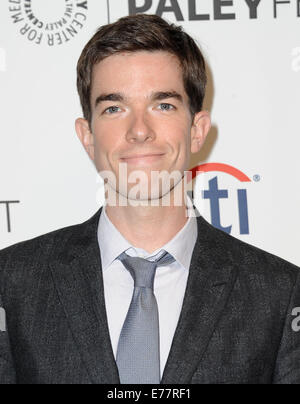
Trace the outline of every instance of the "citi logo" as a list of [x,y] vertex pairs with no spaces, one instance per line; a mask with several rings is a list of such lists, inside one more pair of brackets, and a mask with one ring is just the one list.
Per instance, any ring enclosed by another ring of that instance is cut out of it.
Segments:
[[228,226],[223,226],[221,218],[222,216],[221,201],[231,198],[232,202],[236,204],[233,210],[238,212],[239,231],[241,235],[250,235],[249,224],[248,200],[247,189],[241,186],[242,185],[251,182],[251,179],[241,171],[227,164],[215,163],[209,163],[201,165],[195,167],[191,170],[193,179],[202,173],[225,173],[239,181],[239,185],[236,191],[236,197],[234,202],[233,199],[235,192],[234,188],[230,185],[230,190],[221,186],[218,176],[213,176],[208,182],[208,188],[205,189],[206,186],[201,183],[202,193],[202,198],[209,201],[211,217],[211,224],[215,227],[229,234],[232,232],[232,224]]

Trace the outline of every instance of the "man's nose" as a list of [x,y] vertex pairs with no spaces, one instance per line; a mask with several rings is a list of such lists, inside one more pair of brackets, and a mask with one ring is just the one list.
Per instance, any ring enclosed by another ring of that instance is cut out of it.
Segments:
[[146,113],[140,113],[136,113],[132,116],[130,121],[129,126],[126,137],[128,142],[138,142],[153,141],[155,137],[155,134],[151,124],[149,116],[146,115]]

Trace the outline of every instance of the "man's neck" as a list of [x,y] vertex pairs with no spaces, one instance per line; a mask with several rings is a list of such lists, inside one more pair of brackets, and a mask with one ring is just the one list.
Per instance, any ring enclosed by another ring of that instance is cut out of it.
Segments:
[[151,206],[150,200],[147,206],[133,206],[128,200],[126,206],[111,206],[106,203],[106,213],[109,219],[119,231],[134,247],[141,248],[150,253],[161,247],[171,240],[184,226],[188,219],[186,200],[186,195],[182,194],[182,202],[181,206],[174,206],[174,196],[171,191],[170,196],[170,204],[164,206],[162,202],[165,198],[159,200],[159,206]]

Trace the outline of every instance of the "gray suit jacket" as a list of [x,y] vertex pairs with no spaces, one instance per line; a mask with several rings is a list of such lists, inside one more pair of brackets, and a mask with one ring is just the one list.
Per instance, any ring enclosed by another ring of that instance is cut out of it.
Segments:
[[[216,229],[199,216],[198,220],[198,237],[193,254],[183,306],[162,380],[162,384],[261,384],[300,383],[300,333],[292,330],[293,309],[300,306],[300,273],[298,268],[281,259],[242,242]],[[41,384],[120,384],[116,363],[111,346],[105,307],[100,253],[97,238],[97,229],[101,208],[94,216],[84,223],[59,230],[37,238],[14,245],[0,252],[0,306],[5,308],[7,319],[7,331],[0,333],[0,383]]]

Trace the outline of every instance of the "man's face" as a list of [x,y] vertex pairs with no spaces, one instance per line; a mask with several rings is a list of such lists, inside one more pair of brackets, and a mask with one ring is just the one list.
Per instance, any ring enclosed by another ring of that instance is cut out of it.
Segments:
[[[91,132],[89,132],[87,123],[82,120],[77,120],[76,127],[79,136],[99,172],[110,170],[115,176],[117,191],[124,195],[125,191],[124,177],[119,188],[119,163],[127,163],[127,180],[132,171],[141,170],[146,177],[142,181],[151,194],[151,171],[159,171],[165,170],[170,174],[175,171],[179,171],[183,174],[189,167],[191,152],[199,152],[210,126],[209,117],[204,113],[199,113],[193,122],[189,107],[188,97],[184,88],[181,68],[178,60],[175,56],[163,51],[150,52],[144,51],[116,54],[105,59],[94,67],[93,74],[91,97],[92,118],[91,125]],[[193,124],[197,119],[201,121],[199,126],[207,125],[200,130]],[[163,196],[152,189],[154,199]],[[133,184],[126,183],[128,191],[137,183]],[[136,158],[132,156],[151,155],[157,156]]]

